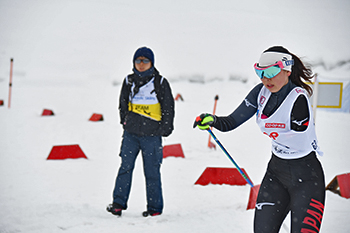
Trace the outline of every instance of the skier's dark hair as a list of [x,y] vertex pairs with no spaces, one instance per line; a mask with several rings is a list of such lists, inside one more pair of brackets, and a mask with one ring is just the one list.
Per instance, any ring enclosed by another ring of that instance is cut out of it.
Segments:
[[300,58],[295,55],[287,50],[287,49],[281,46],[273,46],[264,51],[265,52],[269,52],[267,51],[273,52],[277,52],[289,54],[291,55],[294,61],[294,66],[293,64],[292,69],[290,77],[289,77],[292,82],[293,83],[303,88],[307,91],[310,96],[314,93],[311,87],[307,84],[304,82],[310,82],[311,84],[311,80],[314,76],[314,75],[309,65],[304,65],[304,64],[300,59]]

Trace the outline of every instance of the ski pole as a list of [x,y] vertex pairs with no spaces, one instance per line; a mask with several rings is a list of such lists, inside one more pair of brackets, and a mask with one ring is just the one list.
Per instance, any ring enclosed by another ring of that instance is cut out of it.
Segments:
[[[215,100],[214,104],[213,115],[215,115],[216,110],[217,102],[219,98],[219,97],[220,96],[216,95],[214,100]],[[214,147],[216,150],[215,145],[216,144],[212,144],[211,141],[211,135],[209,135],[208,146],[210,148]],[[209,128],[212,129],[212,128],[213,127]]]
[[240,168],[236,162],[234,160],[223,146],[221,143],[216,137],[210,128],[206,129],[220,147],[224,152],[227,156],[232,162],[238,170],[243,177],[251,187],[255,187],[254,186],[252,182],[244,173]]

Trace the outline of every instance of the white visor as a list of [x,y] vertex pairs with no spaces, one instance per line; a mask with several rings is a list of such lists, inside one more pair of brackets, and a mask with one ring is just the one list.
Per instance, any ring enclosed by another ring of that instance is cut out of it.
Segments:
[[283,70],[291,71],[292,67],[292,66],[294,62],[291,55],[289,54],[277,52],[272,52],[268,51],[270,52],[265,52],[260,56],[259,63],[258,62],[259,67],[266,67],[274,64],[278,62],[278,61],[282,61],[284,66]]

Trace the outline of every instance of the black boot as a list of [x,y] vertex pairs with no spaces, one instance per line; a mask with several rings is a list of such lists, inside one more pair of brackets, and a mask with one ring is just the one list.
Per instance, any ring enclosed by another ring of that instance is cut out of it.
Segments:
[[149,211],[145,211],[141,214],[145,217],[152,216],[157,216],[163,214],[160,212]]
[[112,203],[114,204],[109,204],[109,206],[107,206],[106,210],[114,215],[119,216],[121,216],[122,212],[122,206],[116,203]]

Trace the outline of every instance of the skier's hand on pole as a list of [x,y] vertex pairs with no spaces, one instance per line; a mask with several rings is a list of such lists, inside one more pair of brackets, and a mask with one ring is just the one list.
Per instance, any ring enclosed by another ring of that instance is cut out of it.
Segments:
[[215,122],[216,119],[214,115],[207,113],[202,113],[201,115],[197,116],[194,122],[193,127],[194,129],[197,125],[198,127],[198,128],[202,130],[206,130],[210,128]]

